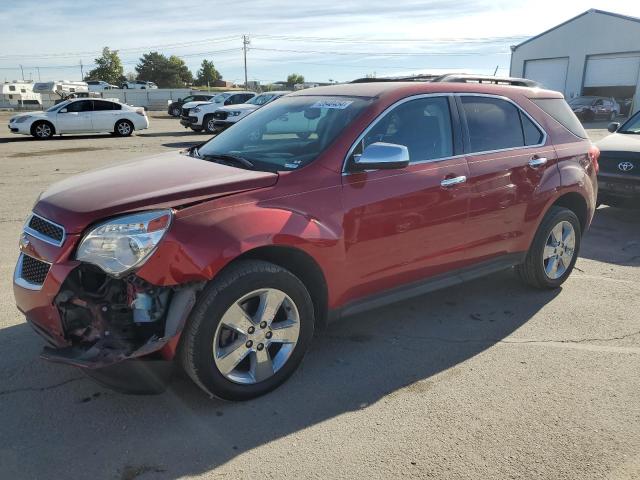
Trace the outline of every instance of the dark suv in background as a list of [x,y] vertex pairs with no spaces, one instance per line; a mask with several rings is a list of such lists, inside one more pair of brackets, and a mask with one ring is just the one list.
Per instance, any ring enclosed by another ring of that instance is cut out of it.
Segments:
[[572,110],[581,121],[609,120],[613,121],[620,113],[620,106],[613,98],[586,96],[580,96],[569,101]]
[[182,110],[182,106],[187,103],[197,101],[203,101],[207,102],[211,100],[217,93],[213,94],[205,93],[207,94],[196,94],[187,96],[183,98],[179,98],[175,101],[168,100],[168,108],[167,110],[168,114],[174,117],[180,117]]

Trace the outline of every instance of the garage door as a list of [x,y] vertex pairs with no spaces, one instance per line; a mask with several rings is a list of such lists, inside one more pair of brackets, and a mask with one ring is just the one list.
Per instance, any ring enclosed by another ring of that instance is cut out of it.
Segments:
[[564,95],[566,82],[568,65],[569,58],[565,57],[563,58],[544,59],[534,60],[527,60],[525,63],[525,78],[539,82],[545,88],[562,92]]
[[638,82],[638,76],[640,65],[640,55],[636,56],[628,56],[605,56],[589,57],[587,60],[584,83],[584,87],[621,86],[636,86]]

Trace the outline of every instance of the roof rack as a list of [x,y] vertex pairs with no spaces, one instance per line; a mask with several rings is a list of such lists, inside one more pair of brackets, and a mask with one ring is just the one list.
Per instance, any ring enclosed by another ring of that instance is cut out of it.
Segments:
[[359,78],[349,83],[397,82],[415,81],[432,82],[471,83],[476,83],[530,87],[539,87],[540,83],[528,79],[513,77],[501,77],[486,75],[462,74],[446,74],[442,75],[428,74],[422,74],[410,76],[399,77]]
[[539,83],[529,79],[513,77],[501,77],[486,75],[460,74],[445,74],[430,81],[437,82],[468,83],[480,83],[517,86],[530,87],[540,87]]

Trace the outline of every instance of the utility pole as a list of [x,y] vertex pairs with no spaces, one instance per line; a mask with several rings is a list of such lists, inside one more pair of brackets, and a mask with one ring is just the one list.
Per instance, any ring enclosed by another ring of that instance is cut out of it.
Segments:
[[245,89],[248,88],[247,64],[247,48],[250,43],[249,39],[248,39],[247,35],[243,35],[243,43],[244,65],[244,76],[245,80],[244,85]]
[[39,82],[41,81],[40,70],[40,68],[38,67],[36,67],[38,74],[38,78]]
[[24,76],[23,66],[21,65],[19,65],[21,70],[22,78],[23,83],[25,79]]
[[83,66],[82,60],[80,60],[80,65],[81,77],[80,81],[84,81]]

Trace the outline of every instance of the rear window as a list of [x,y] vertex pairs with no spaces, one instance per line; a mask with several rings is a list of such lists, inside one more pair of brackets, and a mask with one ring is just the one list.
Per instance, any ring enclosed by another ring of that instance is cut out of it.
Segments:
[[539,99],[531,99],[535,104],[561,124],[568,130],[575,135],[581,138],[587,139],[588,137],[582,125],[578,119],[564,99],[557,98],[549,99]]

